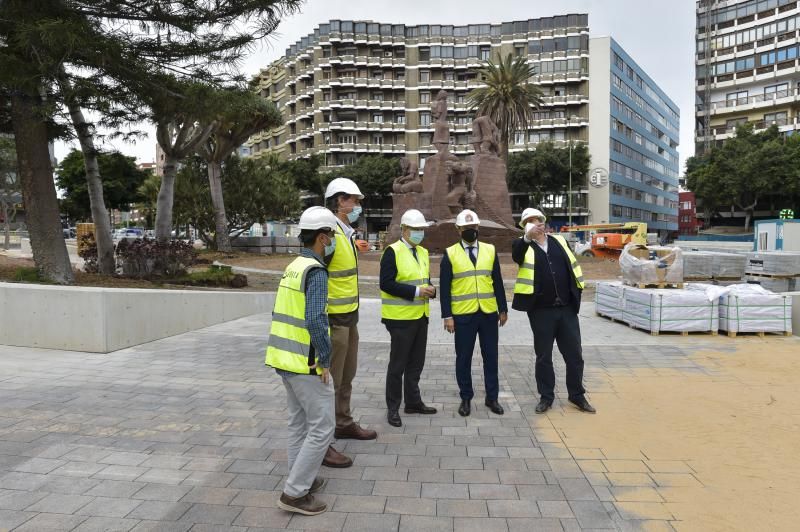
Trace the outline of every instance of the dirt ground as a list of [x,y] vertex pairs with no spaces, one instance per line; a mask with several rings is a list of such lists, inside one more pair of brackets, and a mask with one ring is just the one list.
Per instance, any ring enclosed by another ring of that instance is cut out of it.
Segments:
[[[796,341],[746,339],[730,351],[698,351],[693,357],[698,364],[712,371],[708,374],[662,369],[656,371],[645,368],[621,375],[612,373],[613,394],[595,394],[594,399],[601,416],[549,416],[567,445],[600,448],[607,457],[646,460],[663,468],[662,478],[674,478],[657,489],[667,508],[678,521],[672,523],[679,531],[768,530],[798,530],[800,507],[797,503],[800,468],[797,453],[800,448],[800,411],[795,400],[800,382],[800,358]],[[661,501],[651,488],[629,488],[628,501]],[[649,510],[647,502],[637,502],[634,509],[645,513]],[[609,426],[626,427],[616,432],[607,430]],[[692,471],[699,482],[684,474]],[[690,471],[674,466],[688,464]]]
[[[192,269],[202,269],[215,261],[230,265],[263,270],[282,271],[297,255],[256,255],[245,253],[226,254],[217,252],[200,252],[201,263]],[[93,274],[76,271],[76,285],[117,288],[204,289],[165,284]],[[589,280],[603,280],[614,279],[620,275],[618,263],[594,258],[579,257],[585,278]],[[275,274],[265,274],[247,273],[248,285],[244,290],[255,291],[277,291],[279,276]],[[22,267],[34,267],[33,260],[27,259],[11,258],[0,254],[0,281],[12,281],[16,270]],[[359,269],[362,276],[378,277],[379,273],[380,252],[369,252],[361,255]],[[516,278],[517,267],[511,259],[510,254],[500,254],[500,260],[504,279],[509,282]],[[379,297],[379,288],[376,280],[361,279],[360,290],[362,297]],[[431,259],[431,277],[438,277],[439,273],[440,255],[433,255]],[[591,289],[584,293],[584,298],[591,297]]]

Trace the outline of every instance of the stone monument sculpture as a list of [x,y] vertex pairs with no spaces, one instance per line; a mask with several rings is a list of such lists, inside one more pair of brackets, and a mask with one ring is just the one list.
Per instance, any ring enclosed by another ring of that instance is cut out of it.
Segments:
[[423,183],[419,176],[419,171],[417,163],[405,157],[400,159],[400,164],[401,174],[393,181],[393,192],[397,194],[402,194],[412,192],[423,192]]
[[484,115],[478,116],[473,122],[471,143],[476,153],[469,159],[460,159],[449,151],[450,131],[448,121],[447,91],[440,90],[431,104],[431,115],[434,120],[433,144],[438,152],[426,159],[421,184],[418,178],[418,170],[415,164],[406,158],[401,159],[401,175],[393,182],[393,215],[387,242],[395,241],[399,236],[399,220],[406,210],[412,208],[420,210],[427,219],[437,221],[436,225],[426,230],[425,246],[434,252],[441,252],[459,237],[455,227],[455,217],[464,207],[474,210],[481,219],[481,240],[496,244],[501,251],[510,251],[510,242],[521,233],[514,225],[506,181],[506,164],[499,156],[499,130],[489,117]]

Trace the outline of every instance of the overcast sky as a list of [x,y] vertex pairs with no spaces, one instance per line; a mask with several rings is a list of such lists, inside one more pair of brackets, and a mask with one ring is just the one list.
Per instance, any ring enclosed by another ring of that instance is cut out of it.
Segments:
[[[680,108],[681,120],[679,149],[682,174],[685,159],[693,154],[694,69],[693,65],[695,0],[438,0],[306,0],[302,7],[302,12],[284,20],[272,38],[256,46],[240,67],[245,74],[253,75],[283,54],[287,46],[311,32],[319,24],[331,19],[354,20],[371,20],[388,23],[421,24],[452,24],[495,23],[571,13],[589,13],[590,37],[611,35]],[[117,142],[105,148],[115,148],[144,162],[155,161],[155,139],[151,136],[134,144]],[[70,149],[61,142],[56,147],[56,157],[61,160]]]

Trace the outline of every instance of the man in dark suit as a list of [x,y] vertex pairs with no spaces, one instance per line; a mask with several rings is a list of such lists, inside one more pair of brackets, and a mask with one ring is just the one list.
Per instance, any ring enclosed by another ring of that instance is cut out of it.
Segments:
[[425,404],[422,400],[419,388],[419,382],[425,361],[429,315],[429,299],[436,297],[436,289],[430,283],[428,251],[420,245],[424,237],[424,229],[430,225],[421,212],[415,209],[410,209],[404,213],[401,219],[401,239],[387,247],[382,256],[380,266],[381,312],[382,321],[390,334],[391,340],[390,355],[386,381],[387,422],[396,428],[403,425],[398,411],[401,403],[405,399],[405,413],[435,414],[438,410]]
[[514,292],[512,308],[527,313],[534,338],[534,348],[536,356],[535,374],[540,400],[535,409],[536,413],[543,413],[550,409],[554,400],[555,376],[552,359],[553,342],[557,343],[566,365],[566,379],[569,401],[583,412],[596,413],[586,398],[583,383],[584,362],[582,356],[580,328],[578,315],[584,282],[582,271],[574,255],[563,237],[545,233],[545,216],[538,209],[528,208],[523,211],[520,224],[525,231],[525,235],[512,243],[512,259],[520,266]]
[[456,377],[462,401],[458,410],[460,416],[468,416],[471,412],[471,401],[474,395],[471,374],[471,365],[476,339],[479,336],[483,366],[486,397],[485,404],[494,414],[501,415],[505,412],[498,401],[499,388],[498,377],[498,325],[503,326],[507,319],[507,303],[498,258],[493,245],[478,241],[480,219],[472,210],[464,210],[456,217],[456,225],[461,237],[459,241],[447,249],[442,258],[440,270],[441,292],[441,309],[445,330],[455,334],[456,362]]

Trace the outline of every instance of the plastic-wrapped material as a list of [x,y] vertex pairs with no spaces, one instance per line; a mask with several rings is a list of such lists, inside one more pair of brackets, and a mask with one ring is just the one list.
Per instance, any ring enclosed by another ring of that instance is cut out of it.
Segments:
[[622,251],[619,260],[624,282],[631,285],[644,284],[679,283],[683,282],[683,265],[682,250],[677,247],[651,246],[647,247],[628,243]]
[[767,252],[762,251],[749,253],[747,257],[746,269],[746,273],[761,275],[800,276],[800,252],[784,251],[771,251]]
[[800,290],[800,277],[776,277],[757,275],[748,275],[746,278],[747,282],[757,286],[760,286],[769,291],[777,293],[792,292]]
[[720,318],[719,326],[721,330],[732,332],[792,332],[792,296],[781,294],[775,294],[757,285],[749,284],[740,284],[728,287],[727,293],[720,298],[719,312]]
[[719,327],[719,300],[715,298],[710,300],[705,291],[698,290],[644,289],[625,286],[623,294],[623,320],[634,327],[656,333],[664,331],[685,332],[716,332]]
[[712,253],[704,251],[683,251],[683,274],[685,279],[709,280],[713,278],[713,264]]
[[741,280],[744,276],[747,259],[746,255],[739,253],[728,253],[716,252],[712,254],[712,274],[715,279],[734,279]]
[[595,292],[595,310],[597,314],[618,320],[622,320],[623,293],[624,285],[618,281],[610,282],[597,282]]

